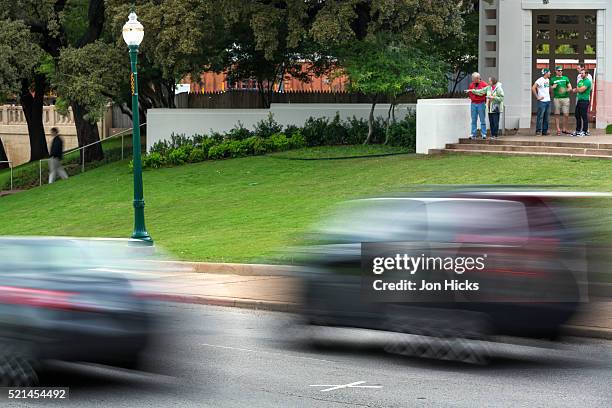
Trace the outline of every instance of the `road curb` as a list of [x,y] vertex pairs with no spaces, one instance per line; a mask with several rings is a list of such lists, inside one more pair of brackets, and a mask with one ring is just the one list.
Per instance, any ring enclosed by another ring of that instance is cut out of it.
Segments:
[[[291,313],[297,312],[299,305],[296,303],[289,303],[259,300],[250,299],[228,298],[200,296],[194,295],[180,295],[165,294],[161,295],[157,295],[156,299],[173,302],[181,303],[206,305],[226,307],[233,307],[247,309]],[[571,336],[603,339],[612,340],[612,329],[572,325],[565,325],[563,329],[564,334]]]
[[196,304],[227,307],[233,307],[246,309],[272,311],[278,312],[293,313],[298,310],[298,304],[294,303],[290,303],[258,300],[252,299],[226,298],[191,295],[184,295],[162,294],[160,295],[155,295],[155,299],[165,301],[181,303]]
[[292,275],[297,271],[297,267],[285,265],[259,264],[222,263],[204,262],[169,261],[150,261],[160,263],[166,268],[184,271],[189,271],[197,273],[226,274],[246,276],[281,276]]
[[612,340],[612,329],[603,328],[599,327],[594,327],[571,325],[566,325],[563,329],[564,333],[571,336],[581,337],[596,338],[601,339]]

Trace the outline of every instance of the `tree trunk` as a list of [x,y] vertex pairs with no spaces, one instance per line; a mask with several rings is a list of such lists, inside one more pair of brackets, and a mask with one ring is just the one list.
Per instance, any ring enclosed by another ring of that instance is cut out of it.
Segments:
[[46,81],[44,75],[37,75],[35,78],[35,92],[33,96],[30,90],[30,83],[27,81],[22,81],[22,88],[20,100],[23,112],[26,119],[30,144],[30,161],[35,161],[48,157],[49,153],[43,123],[43,104],[44,92],[46,85]]
[[7,163],[1,163],[1,162],[5,161],[9,161],[8,160],[3,144],[1,138],[0,140],[0,169],[4,169],[9,167],[9,164]]
[[[96,123],[92,123],[84,117],[87,113],[85,108],[79,104],[74,102],[71,105],[77,132],[78,143],[80,147],[96,142],[100,140],[98,128]],[[85,161],[87,163],[95,161],[102,160],[104,156],[101,143],[97,143],[84,149]],[[83,151],[82,149],[80,159],[83,160]]]
[[377,101],[377,100],[376,96],[372,101],[368,122],[368,135],[366,139],[363,144],[365,145],[369,144],[373,135],[374,131],[374,112]]

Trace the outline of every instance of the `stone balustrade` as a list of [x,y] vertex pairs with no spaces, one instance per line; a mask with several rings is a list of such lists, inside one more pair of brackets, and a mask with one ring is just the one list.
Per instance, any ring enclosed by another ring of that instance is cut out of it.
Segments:
[[[12,163],[12,167],[28,162],[30,158],[30,146],[26,118],[20,105],[2,105],[0,108],[0,138],[3,142],[4,148],[8,158]],[[77,147],[78,143],[73,113],[70,107],[67,116],[59,114],[53,105],[43,107],[43,124],[48,145],[50,146],[51,138],[51,128],[57,127],[64,141],[64,148],[67,150]],[[107,137],[110,133],[110,127],[112,123],[112,114],[110,108],[104,118],[97,124],[102,138]]]

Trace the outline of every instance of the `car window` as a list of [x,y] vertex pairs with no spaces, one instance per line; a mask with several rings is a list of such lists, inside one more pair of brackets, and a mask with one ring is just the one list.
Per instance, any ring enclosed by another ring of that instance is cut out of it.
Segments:
[[48,269],[65,269],[88,266],[88,258],[75,246],[68,243],[50,242],[27,242],[12,242],[4,243],[0,242],[0,269],[7,270],[14,270],[37,269],[43,268]]
[[320,237],[327,241],[347,243],[352,242],[380,242],[403,241],[424,241],[426,228],[425,206],[422,201],[409,199],[391,199],[363,200],[346,204],[319,229]]
[[502,200],[442,199],[432,201],[427,203],[428,237],[429,241],[451,242],[481,240],[491,241],[509,239],[523,241],[529,238],[529,226],[525,206],[521,203],[516,201]]

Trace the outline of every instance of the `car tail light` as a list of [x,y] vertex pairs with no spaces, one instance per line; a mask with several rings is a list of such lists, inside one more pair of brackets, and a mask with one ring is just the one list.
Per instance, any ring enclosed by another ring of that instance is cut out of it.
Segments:
[[62,310],[72,310],[76,309],[75,305],[71,301],[71,297],[76,294],[71,292],[49,290],[17,287],[5,286],[0,286],[0,304],[4,304],[19,305]]

